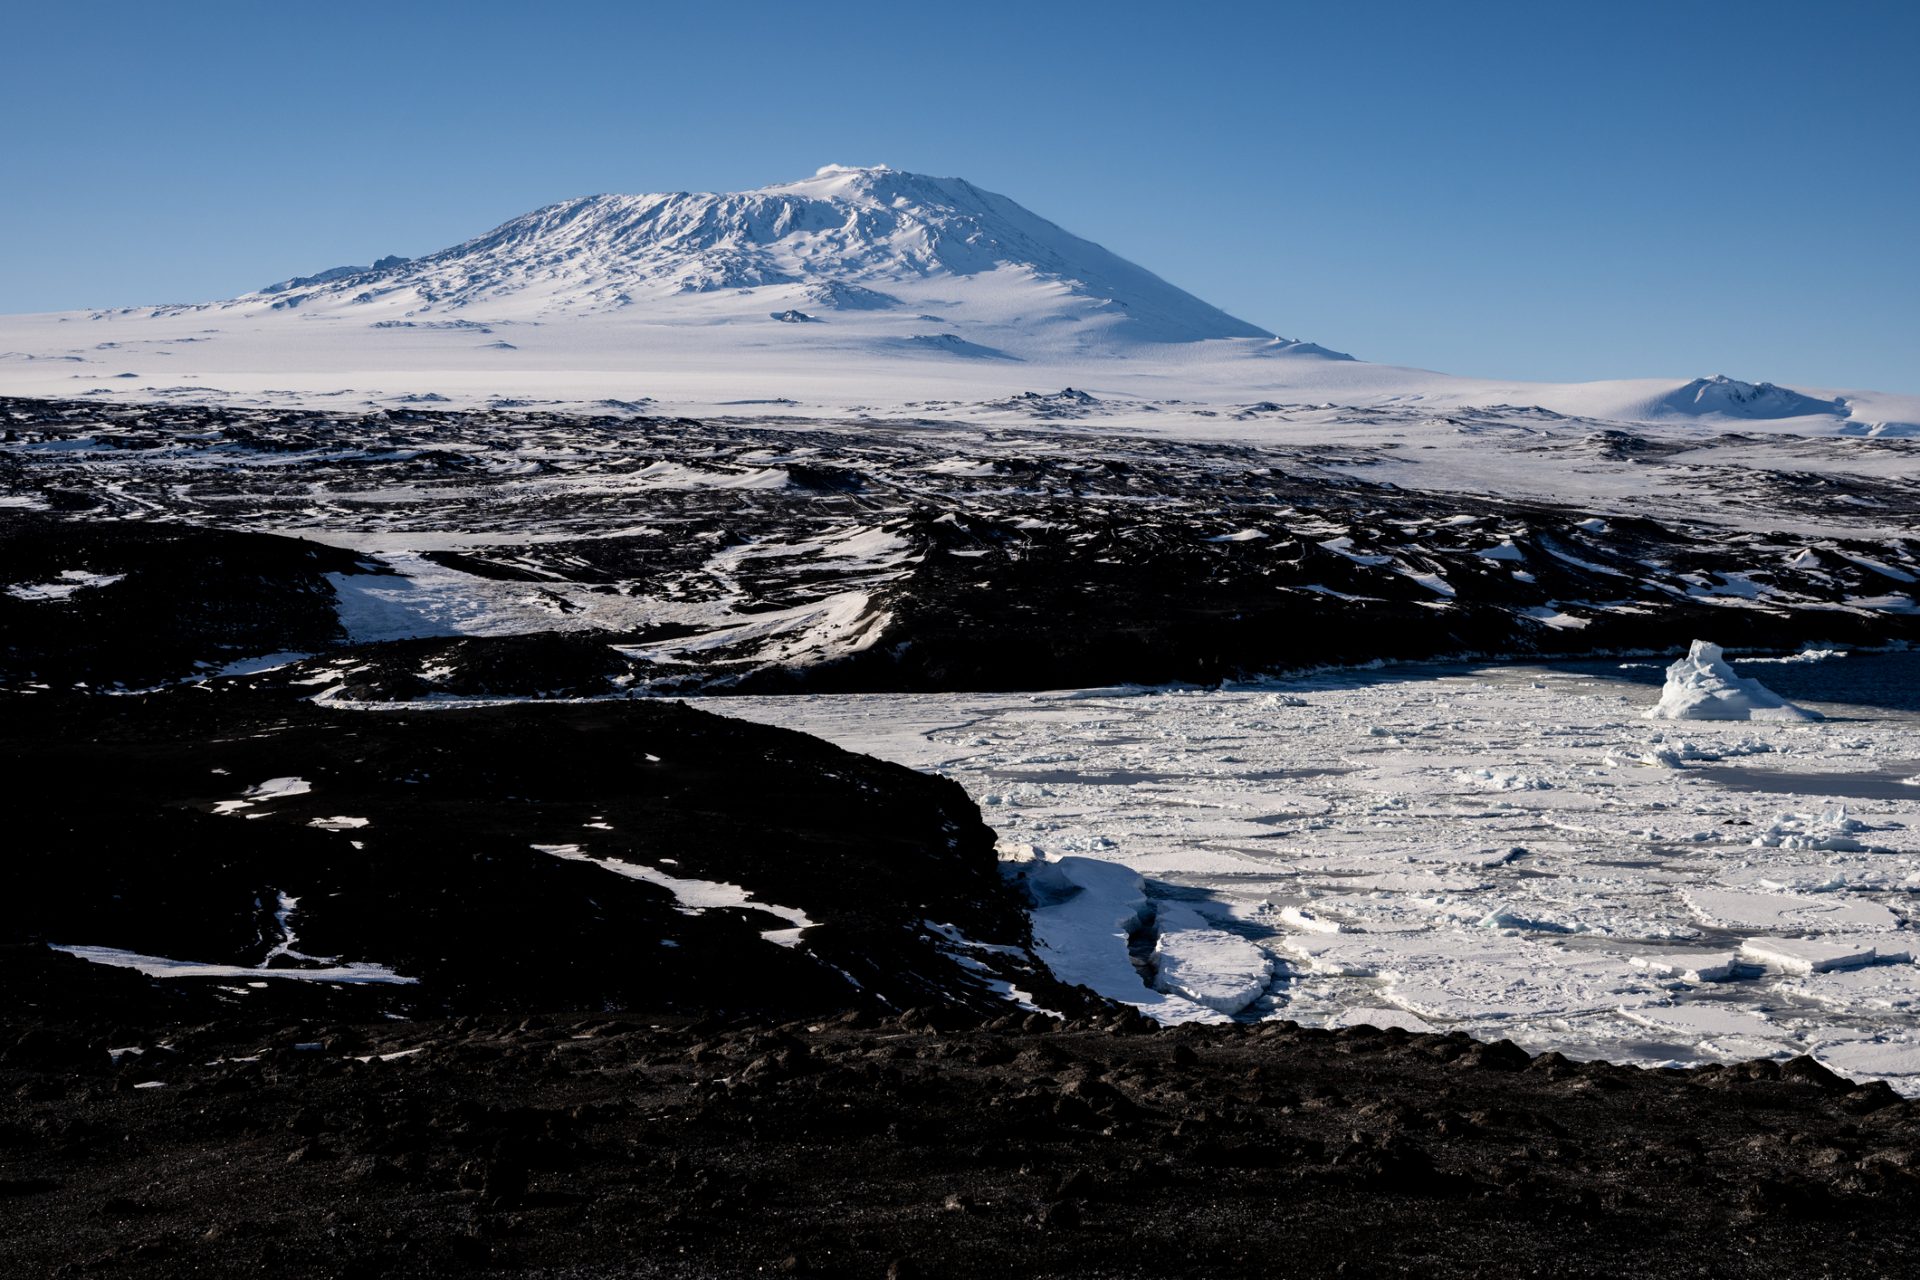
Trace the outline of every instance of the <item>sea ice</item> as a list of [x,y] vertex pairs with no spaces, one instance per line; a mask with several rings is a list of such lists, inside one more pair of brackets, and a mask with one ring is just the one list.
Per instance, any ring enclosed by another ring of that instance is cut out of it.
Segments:
[[[1886,961],[1906,945],[1912,886],[1920,883],[1920,788],[1897,787],[1851,814],[1807,813],[1805,772],[1731,789],[1716,781],[1714,760],[1757,756],[1782,768],[1827,770],[1920,760],[1920,723],[1908,714],[1796,725],[1757,739],[1748,723],[1695,723],[1650,745],[1638,688],[1616,677],[1525,669],[1453,667],[1341,672],[1227,688],[1099,689],[1044,693],[729,698],[721,710],[813,732],[847,747],[949,775],[976,797],[1015,795],[986,818],[1032,870],[1038,951],[1064,981],[1082,982],[1163,1022],[1228,1016],[1185,995],[1153,989],[1154,969],[1134,959],[1157,914],[1192,905],[1216,923],[1229,915],[1273,930],[1224,933],[1269,954],[1277,977],[1240,1018],[1276,1009],[1311,1026],[1373,1020],[1384,1003],[1432,1024],[1512,1037],[1530,1047],[1614,1060],[1716,1060],[1871,1034],[1902,1035],[1920,1025],[1920,966]],[[1730,981],[1743,938],[1870,940],[1874,964],[1799,974],[1741,957],[1755,981]],[[1765,1033],[1741,1018],[1652,1037],[1622,1009],[1720,1006],[1765,1017]],[[1676,768],[1625,763],[1653,746],[1670,748]],[[1552,782],[1551,789],[1490,785],[1500,774]],[[1845,852],[1870,827],[1882,852]]]
[[1691,886],[1681,889],[1681,897],[1703,923],[1729,929],[1860,930],[1890,931],[1900,928],[1900,917],[1883,905],[1838,893],[1805,896],[1756,892],[1712,886]]
[[1893,1083],[1910,1093],[1915,1091],[1900,1078],[1920,1075],[1920,1038],[1907,1034],[1867,1037],[1848,1040],[1839,1040],[1816,1046],[1812,1055],[1835,1072],[1855,1079],[1894,1077]]
[[1062,982],[1084,985],[1109,998],[1138,1007],[1158,1020],[1169,1022],[1225,1020],[1218,1010],[1181,995],[1146,987],[1130,959],[1129,941],[1144,925],[1151,910],[1141,875],[1119,864],[1078,856],[1053,857],[1029,849],[1026,856],[1003,857],[1003,871],[1023,885],[1034,906],[1032,917],[1035,950]]
[[1694,1037],[1738,1036],[1756,1039],[1774,1038],[1780,1034],[1780,1029],[1761,1015],[1721,1001],[1702,1001],[1695,1000],[1669,1004],[1645,1005],[1622,1011],[1622,1016],[1634,1023],[1665,1032],[1675,1032]]
[[1736,958],[1733,951],[1663,951],[1657,953],[1630,957],[1630,963],[1656,976],[1672,978],[1690,984],[1712,983],[1725,981],[1733,976]]
[[1863,843],[1856,838],[1858,834],[1876,829],[1865,822],[1848,816],[1845,805],[1819,815],[1789,814],[1779,816],[1752,838],[1751,844],[1756,847],[1837,852],[1889,852]]
[[1910,963],[1876,963],[1871,965],[1846,969],[1831,969],[1809,974],[1783,976],[1774,983],[1775,990],[1796,999],[1816,1002],[1857,1016],[1875,1011],[1902,1012],[1909,1015],[1902,1025],[1912,1027],[1911,1013],[1920,1009],[1920,967]]

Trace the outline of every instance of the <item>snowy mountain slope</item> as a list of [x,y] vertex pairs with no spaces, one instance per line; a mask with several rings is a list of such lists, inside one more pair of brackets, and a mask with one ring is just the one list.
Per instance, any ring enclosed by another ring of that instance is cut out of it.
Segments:
[[1504,407],[1610,422],[1866,436],[1920,435],[1920,395],[1787,388],[1720,377],[1552,384],[1477,379],[1365,362],[1311,342],[1274,337],[965,179],[829,165],[810,178],[732,194],[598,195],[547,206],[439,253],[301,275],[224,302],[0,318],[0,394],[291,405],[544,404],[651,401],[690,415],[726,412],[742,402],[774,402],[789,416],[838,417],[850,412],[918,413],[930,401],[957,417],[1024,393],[1090,388],[1108,401],[1111,426],[1183,423],[1203,429],[1249,405],[1306,403],[1433,412]]
[[1271,337],[1008,200],[960,179],[933,178],[889,169],[827,166],[810,179],[730,194],[595,195],[538,209],[465,243],[412,261],[389,259],[364,270],[345,267],[272,286],[228,307],[327,310],[486,311],[523,321],[634,309],[657,323],[763,322],[790,314],[858,312],[922,329],[943,324],[1004,327],[1030,332],[1029,345],[1105,345]]

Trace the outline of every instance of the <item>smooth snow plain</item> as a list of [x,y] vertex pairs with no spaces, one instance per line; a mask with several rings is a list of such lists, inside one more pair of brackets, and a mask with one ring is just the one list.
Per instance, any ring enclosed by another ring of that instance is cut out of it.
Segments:
[[1920,712],[1819,703],[1823,721],[1648,723],[1658,691],[1597,666],[1387,668],[1205,690],[1179,687],[1006,694],[784,696],[709,700],[716,711],[792,728],[960,781],[1001,837],[1005,869],[1028,884],[1038,948],[1058,972],[1164,1021],[1291,1018],[1313,1026],[1358,1023],[1468,1032],[1577,1056],[1659,1065],[1811,1054],[1840,1072],[1920,1094],[1920,972],[1910,946],[1920,887],[1920,788],[1880,788],[1876,798],[1847,800],[1850,778],[1920,773]]

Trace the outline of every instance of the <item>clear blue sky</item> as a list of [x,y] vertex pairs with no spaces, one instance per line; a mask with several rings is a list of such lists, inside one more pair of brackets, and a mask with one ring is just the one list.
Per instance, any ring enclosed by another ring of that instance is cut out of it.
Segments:
[[299,272],[448,246],[529,208],[593,191],[734,190],[805,175],[827,161],[969,177],[1262,326],[1380,360],[1472,374],[1561,379],[1718,373],[1804,384],[1920,390],[1920,2],[1495,3],[1017,4],[699,4],[157,3],[15,0],[4,23],[10,54],[0,85],[0,312],[218,298]]

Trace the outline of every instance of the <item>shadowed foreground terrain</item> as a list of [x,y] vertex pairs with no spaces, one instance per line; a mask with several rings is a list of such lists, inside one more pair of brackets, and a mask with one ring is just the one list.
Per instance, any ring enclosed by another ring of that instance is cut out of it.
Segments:
[[[141,978],[33,949],[5,955],[7,1047],[0,1057],[0,1250],[10,1274],[375,1276],[479,1272],[566,1276],[844,1275],[1908,1275],[1920,1194],[1920,1110],[1881,1085],[1849,1086],[1807,1060],[1665,1073],[1528,1056],[1510,1045],[1364,1028],[1318,1033],[1283,1024],[1153,1031],[1127,1014],[1071,1021],[1013,1013],[981,1024],[922,1009],[891,1020],[860,1013],[795,1023],[647,1020],[608,1014],[360,1020],[301,1011],[294,983],[237,1019],[193,983],[160,1002]],[[101,1035],[148,1044],[111,1064]]]

